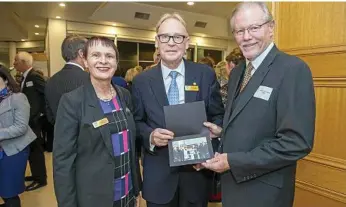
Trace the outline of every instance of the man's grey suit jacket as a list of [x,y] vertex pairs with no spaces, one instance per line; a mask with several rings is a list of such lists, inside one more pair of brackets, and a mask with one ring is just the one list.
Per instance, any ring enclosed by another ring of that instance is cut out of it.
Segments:
[[223,206],[242,207],[289,207],[293,205],[295,183],[296,165],[297,161],[305,156],[312,150],[314,134],[315,116],[315,99],[312,75],[308,66],[301,60],[296,57],[281,52],[274,46],[254,74],[243,91],[239,94],[239,88],[246,63],[241,64],[232,71],[228,86],[228,102],[223,123],[223,131],[220,149],[223,153],[227,153],[230,170],[222,174],[222,198]]

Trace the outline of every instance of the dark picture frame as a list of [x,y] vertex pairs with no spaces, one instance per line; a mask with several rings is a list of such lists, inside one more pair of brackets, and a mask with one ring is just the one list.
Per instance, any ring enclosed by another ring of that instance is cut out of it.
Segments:
[[195,134],[193,135],[184,136],[178,137],[174,137],[174,139],[168,142],[169,154],[170,165],[171,167],[187,165],[195,164],[204,162],[207,160],[213,158],[214,154],[210,138],[208,135]]

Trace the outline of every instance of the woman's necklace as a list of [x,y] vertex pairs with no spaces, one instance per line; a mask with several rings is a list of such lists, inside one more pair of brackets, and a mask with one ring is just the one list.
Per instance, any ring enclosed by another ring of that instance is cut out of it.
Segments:
[[104,102],[108,102],[112,100],[114,96],[114,92],[112,88],[114,87],[110,86],[110,93],[111,97],[109,98],[102,98],[98,96],[99,99]]

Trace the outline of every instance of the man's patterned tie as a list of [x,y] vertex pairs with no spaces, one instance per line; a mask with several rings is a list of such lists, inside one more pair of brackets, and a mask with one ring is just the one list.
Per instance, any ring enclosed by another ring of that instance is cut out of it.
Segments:
[[170,86],[168,92],[168,100],[170,105],[174,105],[179,104],[179,92],[176,80],[178,73],[177,71],[171,71],[169,75],[172,78]]
[[254,68],[251,62],[250,61],[245,70],[245,72],[244,77],[241,85],[240,92],[242,92],[245,87],[251,78],[251,76],[252,78],[251,73]]

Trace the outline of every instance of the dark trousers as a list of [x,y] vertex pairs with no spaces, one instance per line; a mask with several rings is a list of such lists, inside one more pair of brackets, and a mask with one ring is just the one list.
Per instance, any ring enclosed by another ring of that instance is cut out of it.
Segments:
[[46,116],[42,116],[40,119],[40,124],[42,127],[42,136],[44,143],[44,150],[48,152],[52,152],[53,147],[54,131],[54,126],[48,122]]
[[31,127],[37,137],[30,145],[29,162],[30,167],[32,176],[34,180],[40,183],[46,183],[47,176],[46,173],[46,169],[44,152],[43,145],[43,140],[41,136],[41,128],[36,126],[35,127]]
[[3,198],[3,199],[5,203],[5,207],[21,207],[21,204],[19,196],[14,196],[16,197],[8,198]]
[[[147,201],[147,207],[207,207],[208,205],[207,197],[204,201],[200,201],[196,203],[193,203],[188,200],[181,191],[179,185],[173,198],[169,203],[165,204],[158,204],[152,203]],[[180,183],[179,184],[180,186]]]

